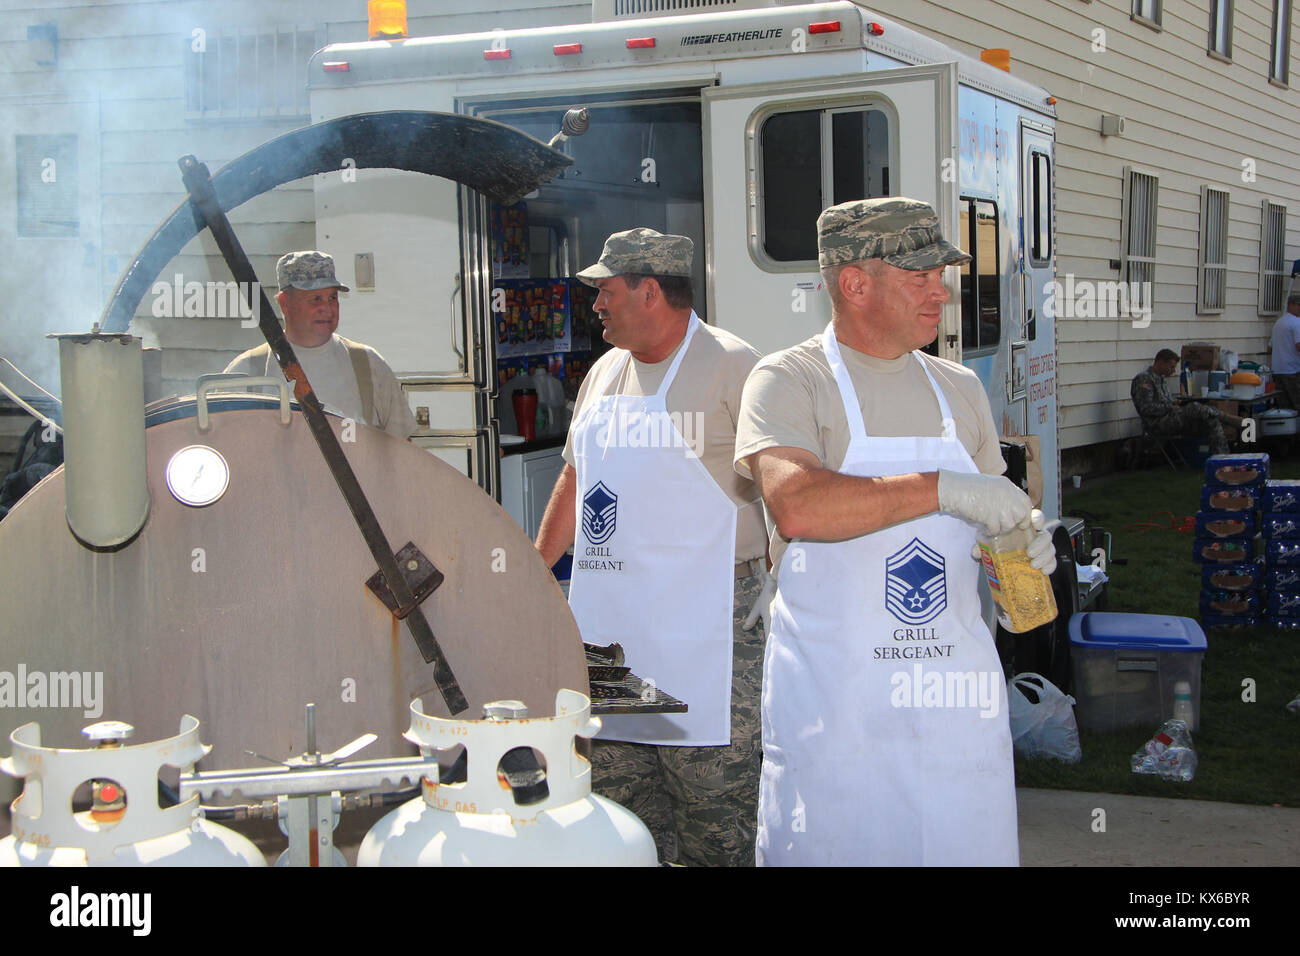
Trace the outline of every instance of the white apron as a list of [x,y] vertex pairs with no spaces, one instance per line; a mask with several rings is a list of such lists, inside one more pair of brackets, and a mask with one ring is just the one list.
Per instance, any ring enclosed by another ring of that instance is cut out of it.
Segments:
[[[589,402],[572,427],[577,485],[577,519],[569,601],[584,641],[595,644],[622,643],[631,671],[687,704],[689,711],[682,715],[604,716],[600,739],[681,746],[729,745],[736,506],[711,476],[666,411],[666,396],[701,321],[692,313],[686,335],[655,396],[609,395]],[[612,364],[600,392],[616,379],[629,357],[626,352]]]
[[[1018,865],[1018,840],[1012,752],[1005,685],[993,640],[980,615],[978,563],[971,558],[975,528],[954,516],[933,513],[842,542],[792,541],[782,559],[765,658],[762,700],[763,750],[757,847],[758,865]],[[972,473],[978,470],[959,440],[925,436],[876,438],[866,435],[860,406],[831,327],[827,327],[822,343],[843,401],[852,437],[840,473],[867,477],[949,470]],[[933,387],[943,421],[952,419],[948,403],[919,353],[913,353]]]

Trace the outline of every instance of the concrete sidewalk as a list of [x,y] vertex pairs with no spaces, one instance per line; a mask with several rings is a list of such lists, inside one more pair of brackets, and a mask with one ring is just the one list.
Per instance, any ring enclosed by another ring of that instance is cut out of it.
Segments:
[[[1300,809],[1267,807],[1203,801],[1036,789],[1017,789],[1021,866],[1294,866],[1300,863]],[[1097,809],[1104,811],[1104,832],[1094,832],[1094,820],[1102,819]]]

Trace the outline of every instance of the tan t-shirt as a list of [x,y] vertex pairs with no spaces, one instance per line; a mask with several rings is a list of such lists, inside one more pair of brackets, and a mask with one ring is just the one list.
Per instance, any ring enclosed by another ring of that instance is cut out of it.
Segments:
[[[293,346],[294,352],[314,391],[328,412],[358,421],[365,421],[358,383],[347,348],[336,333],[329,341],[318,347]],[[399,382],[382,356],[373,348],[363,345],[370,365],[373,394],[374,425],[399,438],[405,439],[416,431],[417,426]],[[278,362],[269,350],[259,347],[242,353],[225,368],[226,373],[283,378]]]
[[[736,562],[762,557],[766,551],[766,534],[757,491],[751,479],[737,474],[733,466],[737,419],[746,378],[760,356],[757,350],[735,335],[701,322],[666,397],[667,412],[674,422],[681,422],[682,439],[690,444],[713,479],[737,506]],[[575,422],[598,388],[600,397],[614,394],[644,396],[656,394],[681,345],[660,363],[647,364],[629,356],[621,372],[603,389],[612,363],[628,353],[613,348],[594,364],[578,393],[573,416]],[[568,464],[575,465],[571,429],[562,455]]]
[[[818,334],[794,347],[764,357],[754,368],[745,385],[737,429],[735,467],[740,474],[750,476],[747,457],[770,447],[797,447],[817,455],[823,467],[839,471],[851,440],[842,400]],[[875,358],[840,344],[840,350],[861,407],[866,433],[876,437],[939,436],[945,432],[939,406],[924,370],[911,352],[897,359]],[[948,402],[954,420],[947,433],[955,433],[982,473],[1001,474],[1006,470],[987,395],[977,375],[959,364],[925,355],[924,359]],[[765,511],[774,566],[778,566],[788,542],[776,529],[772,516]]]

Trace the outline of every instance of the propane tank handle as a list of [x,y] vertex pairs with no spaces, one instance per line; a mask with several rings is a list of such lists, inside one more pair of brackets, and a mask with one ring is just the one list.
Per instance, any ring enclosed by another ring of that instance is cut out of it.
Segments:
[[248,387],[267,386],[278,387],[280,395],[281,424],[288,426],[291,420],[290,402],[291,396],[290,383],[286,380],[268,376],[253,377],[235,373],[211,373],[198,376],[196,390],[196,403],[197,427],[201,433],[209,430],[210,424],[207,400],[209,393],[215,391],[244,390]]

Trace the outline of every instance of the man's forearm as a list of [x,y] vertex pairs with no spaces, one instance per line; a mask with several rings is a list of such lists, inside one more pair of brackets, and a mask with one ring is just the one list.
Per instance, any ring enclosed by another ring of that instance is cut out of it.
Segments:
[[576,473],[572,466],[566,464],[554,487],[540,526],[535,546],[549,568],[555,565],[573,543],[575,535],[576,517]]
[[937,472],[868,478],[847,475],[785,458],[766,461],[758,471],[761,492],[782,535],[788,539],[798,538],[831,541],[853,538],[899,522],[938,511]]

